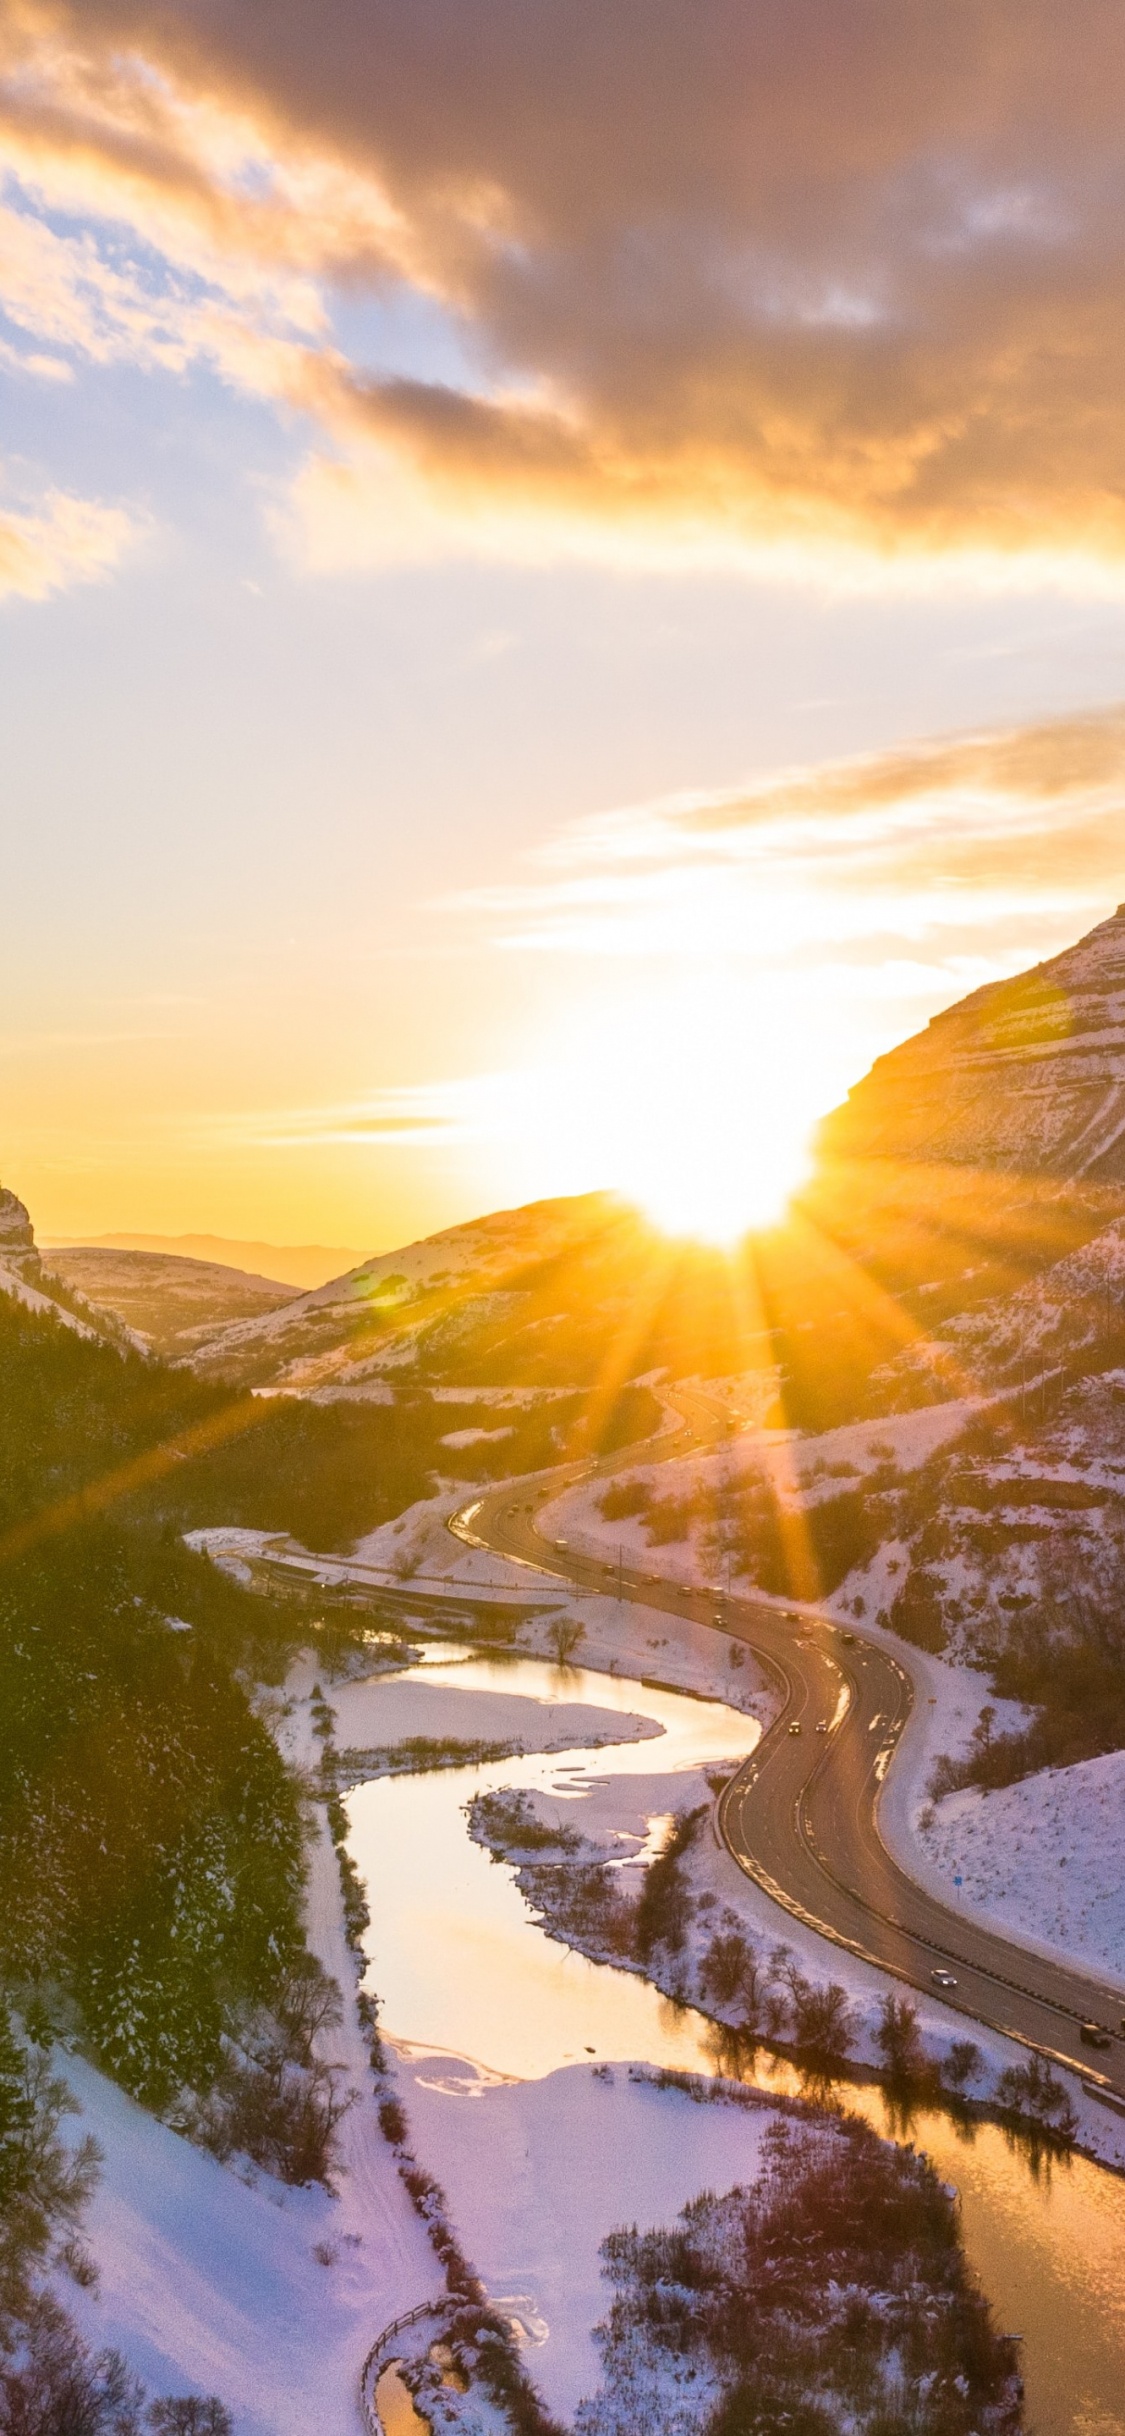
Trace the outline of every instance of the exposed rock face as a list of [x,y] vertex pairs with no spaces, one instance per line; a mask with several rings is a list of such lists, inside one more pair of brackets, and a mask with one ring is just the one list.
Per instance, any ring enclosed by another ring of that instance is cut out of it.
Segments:
[[0,1186],[0,1259],[18,1268],[24,1276],[37,1277],[40,1270],[40,1257],[35,1246],[34,1233],[27,1208],[10,1189]]
[[1018,978],[983,988],[933,1020],[926,1030],[879,1060],[822,1129],[820,1152],[829,1159],[946,1163],[1027,1177],[1056,1177],[1105,1186],[1125,1186],[1125,905],[1074,946]]

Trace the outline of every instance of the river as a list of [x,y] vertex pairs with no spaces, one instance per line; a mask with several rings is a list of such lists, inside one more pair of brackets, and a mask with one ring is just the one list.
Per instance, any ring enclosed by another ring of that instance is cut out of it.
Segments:
[[[532,2080],[589,2055],[713,2072],[713,2031],[702,2014],[672,2005],[640,1977],[576,1955],[543,1935],[520,1895],[513,1872],[469,1839],[462,1807],[475,1792],[498,1787],[566,1787],[567,1778],[698,1768],[751,1750],[759,1729],[739,1712],[619,1678],[522,1659],[467,1658],[430,1651],[424,1677],[469,1690],[501,1690],[539,1700],[559,1697],[653,1717],[663,1737],[596,1751],[533,1756],[474,1767],[362,1783],[349,1797],[350,1844],[371,1904],[371,1983],[381,1998],[381,2024],[391,2039],[466,2057],[506,2077]],[[842,2085],[839,2095],[884,2133],[910,2138],[960,2192],[965,2246],[1003,2328],[1020,2333],[1032,2436],[1125,2436],[1125,2182],[1079,2157],[1035,2164],[998,2126],[957,2124],[942,2112],[919,2112],[905,2128],[892,2120],[879,2091]],[[761,2055],[752,2076],[760,2087],[789,2091],[798,2086],[791,2068]],[[441,2179],[441,2158],[425,2159]]]

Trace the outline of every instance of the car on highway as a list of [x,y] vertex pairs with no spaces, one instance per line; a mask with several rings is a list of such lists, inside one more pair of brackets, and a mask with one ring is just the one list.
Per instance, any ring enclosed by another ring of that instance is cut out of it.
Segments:
[[1111,2044],[1111,2033],[1097,2022],[1088,2020],[1081,2023],[1079,2036],[1082,2043],[1099,2050],[1107,2050]]
[[841,1631],[839,1636],[841,1643],[852,1648],[856,1645],[856,1638],[855,1634],[849,1631]]
[[790,1736],[800,1736],[802,1729],[800,1723],[796,1721],[789,1723],[788,1732]]
[[932,1981],[939,1987],[943,1989],[955,1989],[958,1984],[956,1977],[947,1969],[939,1967],[932,1970],[931,1975]]
[[826,1735],[829,1730],[828,1720],[821,1720],[817,1722],[816,1731],[818,1735]]

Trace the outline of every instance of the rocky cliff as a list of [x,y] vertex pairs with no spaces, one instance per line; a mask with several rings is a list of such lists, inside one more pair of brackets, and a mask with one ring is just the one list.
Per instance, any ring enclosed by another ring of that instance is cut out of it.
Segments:
[[27,1280],[38,1280],[40,1272],[40,1258],[35,1245],[34,1232],[27,1208],[11,1190],[0,1185],[0,1260],[14,1268]]

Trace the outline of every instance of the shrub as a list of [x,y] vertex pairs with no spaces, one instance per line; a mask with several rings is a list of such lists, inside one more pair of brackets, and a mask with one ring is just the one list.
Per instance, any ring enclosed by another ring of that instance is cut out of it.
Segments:
[[407,2137],[407,2122],[404,2109],[397,2096],[389,2095],[380,2100],[378,2111],[380,2127],[386,2139],[392,2146],[402,2146]]
[[817,1985],[808,1982],[795,1964],[789,1964],[784,1973],[790,1996],[794,2045],[814,2058],[830,2063],[843,2061],[848,2055],[854,2035],[854,2021],[846,1990],[836,1982]]
[[896,2087],[915,2086],[924,2078],[926,2070],[926,2061],[919,2031],[917,2009],[910,1999],[889,1993],[881,2001],[876,2033],[876,2043],[889,2079]]
[[647,1959],[659,1943],[673,1952],[682,1951],[691,1910],[691,1898],[680,1865],[706,1814],[702,1806],[677,1818],[662,1852],[649,1866],[636,1914],[636,1950],[640,1959]]
[[1065,2086],[1038,2054],[1032,2052],[1026,2064],[1007,2067],[999,2076],[996,2089],[997,2102],[1004,2111],[1064,2141],[1072,2139],[1077,2129],[1077,2118]]
[[652,1502],[653,1492],[649,1484],[642,1480],[635,1478],[610,1482],[597,1502],[602,1516],[608,1520],[627,1519],[646,1513]]
[[208,2397],[163,2398],[151,2404],[146,2415],[146,2425],[158,2436],[233,2436],[234,2423],[230,2413],[218,2398]]

